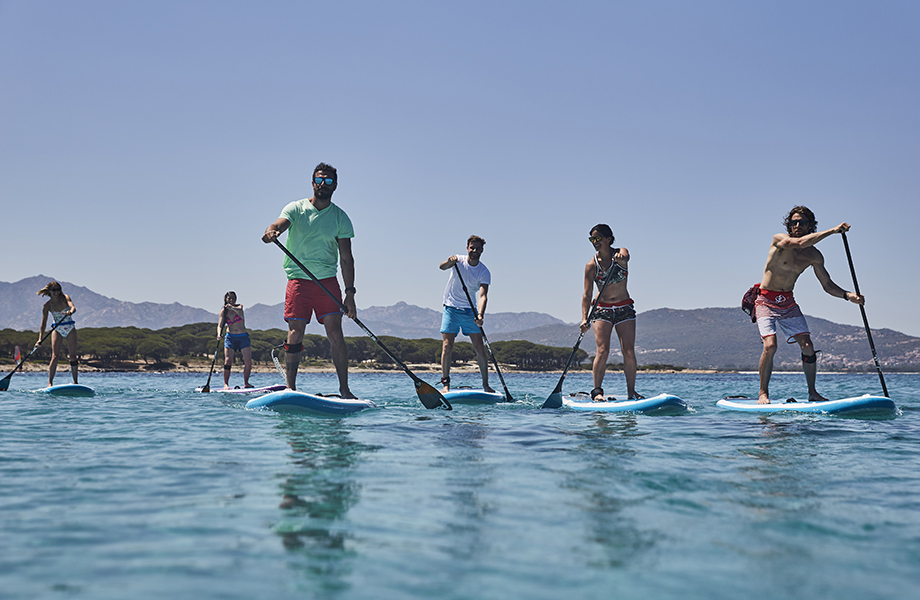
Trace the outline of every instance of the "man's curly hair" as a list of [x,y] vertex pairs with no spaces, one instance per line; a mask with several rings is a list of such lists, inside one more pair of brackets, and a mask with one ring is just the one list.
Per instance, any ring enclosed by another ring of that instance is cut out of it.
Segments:
[[804,206],[796,206],[791,209],[784,219],[784,225],[788,233],[791,233],[791,220],[793,215],[797,213],[805,217],[811,223],[806,229],[807,234],[815,233],[817,229],[817,222],[814,213],[808,208]]

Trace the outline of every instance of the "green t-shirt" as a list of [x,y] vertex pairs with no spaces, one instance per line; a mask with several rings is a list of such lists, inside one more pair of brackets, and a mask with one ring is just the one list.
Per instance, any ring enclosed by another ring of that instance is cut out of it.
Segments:
[[[338,239],[349,239],[354,237],[353,225],[345,212],[333,203],[321,211],[317,210],[307,198],[288,204],[282,211],[280,217],[290,221],[290,226],[287,231],[286,248],[306,266],[318,280],[336,276],[338,267]],[[283,265],[289,279],[311,279],[295,263],[285,256]]]

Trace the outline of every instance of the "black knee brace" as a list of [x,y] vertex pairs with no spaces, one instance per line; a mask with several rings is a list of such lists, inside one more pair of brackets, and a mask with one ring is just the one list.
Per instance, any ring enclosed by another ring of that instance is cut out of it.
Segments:
[[303,348],[303,343],[294,344],[290,344],[286,343],[283,345],[285,352],[290,353],[300,353]]
[[227,371],[231,371],[232,368],[231,365],[226,364],[223,366],[223,370]]
[[816,363],[817,359],[817,350],[813,355],[809,356],[803,353],[802,356],[803,363],[807,364],[811,364]]
[[70,363],[71,366],[76,366],[79,364],[79,360],[78,359],[76,360],[71,360]]

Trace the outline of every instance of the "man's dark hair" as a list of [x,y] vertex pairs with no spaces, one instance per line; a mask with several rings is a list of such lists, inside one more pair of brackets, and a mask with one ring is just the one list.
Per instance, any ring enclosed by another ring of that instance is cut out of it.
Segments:
[[615,239],[611,228],[606,224],[599,224],[591,228],[590,233],[595,231],[602,236],[612,238],[611,245]]
[[468,247],[470,243],[477,242],[481,243],[484,246],[487,242],[482,238],[476,235],[472,235],[468,238],[467,243]]
[[316,172],[322,171],[326,173],[331,175],[337,181],[337,174],[336,169],[332,166],[326,163],[321,162],[314,168],[313,175],[315,178]]
[[790,222],[793,215],[797,213],[800,214],[808,220],[811,224],[806,229],[808,234],[816,232],[817,226],[817,222],[814,214],[811,210],[804,206],[796,206],[791,209],[784,219],[784,226],[786,227],[787,233],[791,233],[791,229]]

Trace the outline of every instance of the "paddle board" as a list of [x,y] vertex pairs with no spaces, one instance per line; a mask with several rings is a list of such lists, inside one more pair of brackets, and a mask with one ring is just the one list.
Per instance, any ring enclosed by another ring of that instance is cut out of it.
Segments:
[[505,396],[497,392],[487,392],[481,389],[475,389],[459,388],[442,394],[447,401],[451,404],[492,404],[506,401]]
[[[228,389],[219,388],[211,389],[210,392],[213,393],[219,392],[224,393],[249,394],[256,393],[266,393],[283,390],[287,387],[283,384],[268,385],[270,386],[244,388],[240,387],[236,387]],[[202,392],[203,386],[195,389],[196,392]]]
[[85,397],[94,396],[95,393],[93,389],[87,386],[80,384],[60,384],[38,390],[40,392],[60,396],[70,396]]
[[877,414],[881,416],[897,414],[896,404],[889,398],[867,394],[863,396],[843,399],[815,402],[801,401],[771,400],[770,404],[758,404],[757,399],[743,398],[725,398],[717,402],[717,406],[729,410],[761,413],[790,412],[857,415],[863,414],[868,415]]
[[679,397],[668,394],[662,394],[652,397],[639,400],[616,400],[612,397],[608,397],[608,401],[602,402],[593,402],[588,393],[581,392],[565,396],[562,400],[563,406],[579,411],[599,412],[641,412],[647,414],[678,414],[688,410],[687,404]]
[[246,403],[246,408],[260,410],[266,409],[277,412],[307,414],[321,416],[343,416],[369,408],[377,408],[376,404],[369,400],[353,399],[343,399],[337,396],[323,396],[285,389],[255,398]]

